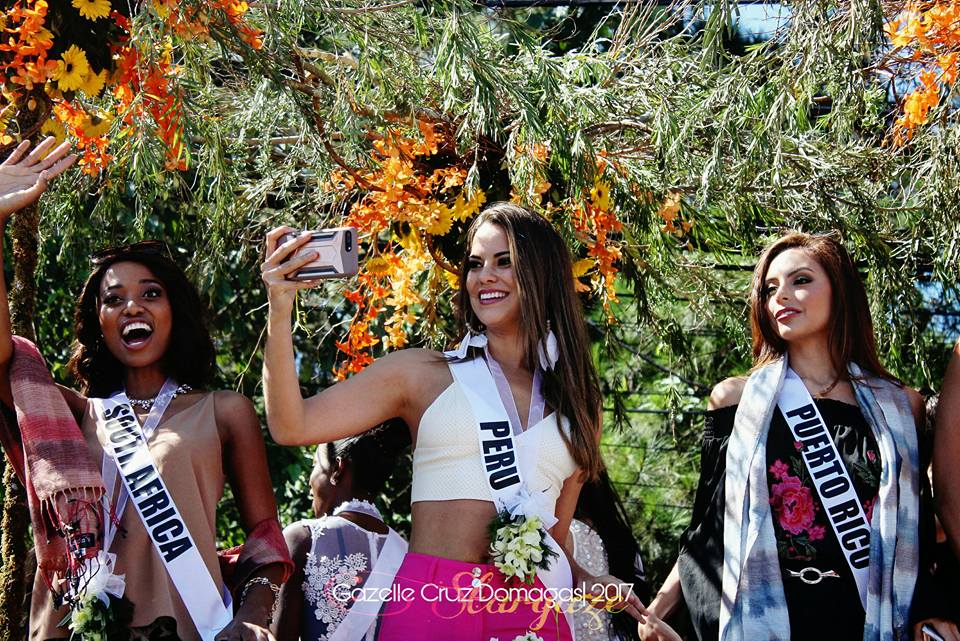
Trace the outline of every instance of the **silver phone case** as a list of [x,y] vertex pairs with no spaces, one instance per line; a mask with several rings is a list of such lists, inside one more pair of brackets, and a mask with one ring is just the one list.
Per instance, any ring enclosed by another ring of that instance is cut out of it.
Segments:
[[[310,280],[354,276],[358,271],[357,236],[356,229],[350,226],[312,231],[311,239],[291,256],[290,261],[309,252],[317,252],[319,257],[306,265],[293,274],[287,276],[288,280]],[[292,232],[280,237],[281,244],[297,238],[302,232]]]

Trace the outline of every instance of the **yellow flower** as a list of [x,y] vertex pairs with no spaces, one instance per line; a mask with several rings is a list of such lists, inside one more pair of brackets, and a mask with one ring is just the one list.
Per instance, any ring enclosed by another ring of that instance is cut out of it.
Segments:
[[66,134],[64,126],[58,120],[51,118],[44,122],[41,128],[41,133],[47,136],[53,136],[56,140],[59,143],[65,140]]
[[110,129],[113,122],[113,118],[109,113],[99,110],[94,114],[89,115],[84,119],[83,126],[84,136],[88,138],[96,138],[105,135]]
[[71,5],[77,9],[82,16],[90,20],[96,21],[101,18],[107,17],[110,13],[111,7],[109,0],[72,0]]
[[366,271],[372,275],[378,277],[386,275],[390,272],[391,266],[389,262],[384,258],[380,256],[375,256],[367,260],[366,265]]
[[75,91],[83,85],[84,79],[91,71],[84,51],[75,45],[71,45],[62,55],[61,60],[57,61],[57,67],[53,77],[62,91]]
[[610,208],[610,187],[608,183],[598,180],[590,192],[591,204],[597,209],[604,211],[608,211]]
[[165,20],[170,14],[171,10],[170,3],[166,0],[154,0],[153,5],[154,9],[159,17]]
[[459,275],[450,272],[445,269],[441,268],[442,274],[444,278],[449,285],[451,289],[455,291],[459,289]]
[[172,61],[172,53],[173,45],[171,37],[165,37],[160,48],[160,62],[165,65],[170,65]]
[[424,229],[426,233],[436,236],[442,236],[446,234],[451,230],[453,222],[452,212],[449,207],[439,202],[434,211],[434,216],[429,226]]
[[591,258],[585,258],[580,260],[579,260],[573,264],[573,276],[576,278],[582,277],[596,265],[596,261]]
[[28,39],[32,41],[33,44],[52,44],[53,38],[53,34],[45,28],[42,27],[31,34],[25,34]]
[[456,221],[464,222],[475,215],[486,201],[486,196],[482,189],[476,189],[472,194],[468,201],[465,197],[465,193],[461,193],[456,199],[452,208],[452,216]]
[[401,246],[405,249],[412,251],[420,251],[420,240],[416,229],[408,223],[403,222],[395,227],[395,235]]
[[85,95],[91,98],[98,96],[105,85],[107,72],[105,69],[98,74],[91,69],[85,78],[80,89]]

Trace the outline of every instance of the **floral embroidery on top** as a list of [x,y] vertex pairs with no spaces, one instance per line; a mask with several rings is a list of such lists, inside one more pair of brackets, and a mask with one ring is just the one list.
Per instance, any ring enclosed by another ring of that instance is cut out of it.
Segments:
[[791,534],[798,535],[808,530],[813,524],[818,507],[814,502],[811,490],[802,484],[801,480],[795,476],[783,475],[780,482],[773,485],[771,500],[775,514],[781,527]]
[[[768,469],[771,478],[770,493],[770,502],[775,522],[781,532],[777,543],[780,556],[789,560],[810,561],[816,558],[817,550],[813,543],[825,539],[829,525],[819,499],[816,495],[808,471],[799,454],[803,449],[803,443],[793,442],[799,455],[789,457],[788,462],[776,458]],[[881,466],[880,457],[873,449],[866,449],[863,461],[852,465],[852,478],[872,487],[878,487]],[[876,495],[862,505],[867,519],[871,521]],[[796,476],[790,473],[795,470]]]
[[803,483],[802,479],[790,474],[790,466],[777,458],[768,470],[777,482],[771,486],[770,502],[775,520],[785,534],[785,540],[778,541],[779,552],[789,558],[809,559],[814,555],[815,551],[810,543],[825,538],[825,528],[814,523],[820,506],[814,499],[811,489]]
[[[351,594],[354,588],[362,582],[360,575],[368,569],[368,560],[366,555],[359,552],[350,554],[344,557],[339,555],[333,557],[319,556],[308,551],[304,569],[305,579],[303,585],[304,597],[307,602],[314,607],[314,615],[319,622],[326,624],[326,633],[319,636],[320,641],[327,641],[328,635],[332,635],[345,616],[353,600],[352,598],[344,598]],[[310,526],[314,537],[322,532],[322,525]]]

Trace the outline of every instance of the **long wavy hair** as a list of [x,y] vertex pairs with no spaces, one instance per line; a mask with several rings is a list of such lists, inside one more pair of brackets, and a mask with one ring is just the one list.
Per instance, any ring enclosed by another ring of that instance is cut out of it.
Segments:
[[457,318],[462,332],[483,329],[471,306],[466,284],[470,248],[477,230],[484,224],[492,223],[502,227],[508,239],[511,260],[517,279],[521,313],[521,330],[525,347],[526,365],[532,372],[538,365],[538,345],[551,327],[556,337],[559,349],[559,361],[554,369],[543,373],[542,391],[547,404],[570,421],[570,435],[564,438],[576,463],[589,479],[595,479],[602,467],[599,445],[602,403],[599,380],[592,358],[582,310],[575,289],[571,258],[563,238],[546,219],[515,204],[501,202],[493,204],[476,217],[468,230],[465,253],[459,276],[459,291],[456,298]]
[[124,379],[124,367],[109,350],[104,340],[99,320],[100,288],[105,273],[113,265],[120,262],[133,262],[143,265],[163,284],[171,307],[172,323],[169,345],[163,357],[162,365],[167,375],[196,389],[204,388],[214,371],[215,351],[207,325],[206,310],[196,289],[176,263],[162,254],[131,251],[118,253],[100,262],[86,280],[76,305],[74,321],[75,338],[67,368],[78,382],[83,393],[88,396],[103,397],[119,389]]
[[790,249],[801,249],[809,253],[825,271],[831,286],[831,304],[828,341],[832,365],[842,380],[848,380],[847,363],[854,362],[873,375],[900,382],[881,365],[877,355],[874,328],[865,289],[854,262],[843,245],[830,236],[793,232],[780,238],[767,247],[762,254],[754,271],[750,299],[754,368],[758,368],[782,357],[787,350],[787,343],[778,333],[767,308],[768,296],[765,290],[765,283],[770,265],[777,256]]

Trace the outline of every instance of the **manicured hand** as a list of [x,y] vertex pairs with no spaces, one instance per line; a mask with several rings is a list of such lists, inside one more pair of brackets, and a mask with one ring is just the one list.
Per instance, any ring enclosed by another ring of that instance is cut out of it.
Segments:
[[310,239],[310,233],[304,233],[293,240],[280,245],[279,240],[283,235],[297,230],[287,226],[280,226],[267,233],[266,240],[266,259],[261,265],[262,278],[267,287],[268,299],[271,305],[292,305],[296,291],[316,286],[320,280],[298,281],[288,280],[287,276],[319,257],[317,252],[310,252],[296,259],[287,259]]
[[55,138],[49,137],[38,144],[29,155],[25,155],[30,146],[30,141],[26,140],[19,144],[0,166],[0,222],[4,222],[14,212],[36,201],[47,188],[49,181],[64,171],[74,163],[76,156],[67,154],[70,149],[70,144],[65,142],[54,148]]

